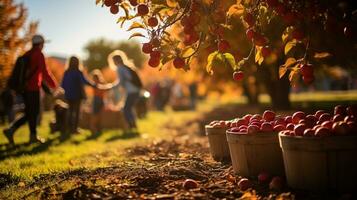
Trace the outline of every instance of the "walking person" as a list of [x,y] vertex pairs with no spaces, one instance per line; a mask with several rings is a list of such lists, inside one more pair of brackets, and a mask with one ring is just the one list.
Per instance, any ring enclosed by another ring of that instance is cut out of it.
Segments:
[[92,81],[87,79],[82,72],[83,68],[81,63],[78,57],[71,56],[68,61],[67,67],[62,80],[61,86],[64,90],[65,94],[64,95],[69,108],[68,107],[68,111],[65,125],[66,127],[65,129],[67,133],[79,133],[78,126],[81,101],[86,98],[84,87],[86,84],[96,89],[96,83]]
[[[100,135],[102,130],[101,121],[101,114],[103,110],[105,104],[104,103],[104,99],[105,91],[95,88],[94,89],[93,94],[92,109],[92,113],[90,125],[90,129],[92,134],[92,138]],[[91,72],[93,81],[97,84],[105,84],[105,82],[102,74],[100,70],[96,69],[92,73]]]
[[123,51],[117,50],[108,55],[108,59],[109,65],[117,72],[119,80],[119,84],[124,90],[126,96],[123,111],[124,109],[124,116],[128,124],[130,129],[132,130],[137,128],[136,120],[133,108],[138,100],[142,86],[142,83],[131,60],[128,59],[126,54]]
[[36,131],[38,117],[40,109],[40,90],[43,79],[49,87],[53,89],[57,87],[56,82],[45,63],[45,59],[44,55],[42,51],[45,41],[43,36],[39,35],[35,35],[32,39],[32,46],[31,50],[27,51],[24,55],[28,61],[24,67],[26,67],[27,74],[24,78],[24,90],[20,93],[23,97],[25,106],[25,111],[24,115],[16,119],[8,128],[3,131],[10,144],[13,145],[14,143],[13,136],[16,130],[27,122],[28,122],[30,131],[30,143],[44,142],[45,141],[37,136],[37,129]]

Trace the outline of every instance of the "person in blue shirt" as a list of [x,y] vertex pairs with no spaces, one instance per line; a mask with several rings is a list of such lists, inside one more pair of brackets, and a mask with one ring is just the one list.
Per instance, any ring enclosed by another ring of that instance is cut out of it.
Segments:
[[65,99],[69,106],[67,121],[66,125],[68,126],[67,128],[70,133],[79,133],[78,126],[79,116],[81,101],[86,98],[84,87],[86,84],[94,88],[97,88],[96,84],[92,81],[87,79],[84,75],[82,71],[82,66],[79,59],[75,56],[71,56],[68,62],[67,68],[64,74],[61,85],[65,92]]
[[133,79],[132,74],[129,68],[135,71],[136,70],[132,61],[128,59],[127,55],[123,51],[115,50],[108,57],[109,66],[116,71],[119,79],[119,85],[124,89],[125,95],[125,101],[123,110],[124,112],[124,116],[128,124],[130,129],[135,129],[137,128],[135,115],[133,109],[135,105],[139,98],[141,88],[140,88],[133,83]]

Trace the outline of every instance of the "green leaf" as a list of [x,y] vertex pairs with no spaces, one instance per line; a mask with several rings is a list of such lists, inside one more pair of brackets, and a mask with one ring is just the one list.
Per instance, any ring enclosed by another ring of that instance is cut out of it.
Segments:
[[256,48],[255,60],[256,64],[257,62],[260,66],[261,64],[264,60],[264,56],[263,58],[261,51],[261,48]]
[[130,39],[134,37],[144,37],[146,36],[140,33],[134,33],[128,38]]
[[228,62],[231,68],[235,70],[237,68],[236,65],[235,59],[233,55],[229,53],[224,53],[223,56],[227,64],[227,62]]
[[295,46],[296,46],[297,42],[295,39],[293,40],[288,42],[285,46],[284,51],[284,52],[286,56],[288,52]]
[[135,29],[142,28],[140,29],[145,29],[145,26],[142,24],[138,22],[133,22],[131,26],[129,27],[127,31],[129,31]]
[[220,52],[216,51],[212,53],[208,56],[207,60],[206,71],[211,75],[213,75],[213,69],[212,71],[213,65],[213,64],[215,60],[218,57],[216,56],[220,54],[218,53]]

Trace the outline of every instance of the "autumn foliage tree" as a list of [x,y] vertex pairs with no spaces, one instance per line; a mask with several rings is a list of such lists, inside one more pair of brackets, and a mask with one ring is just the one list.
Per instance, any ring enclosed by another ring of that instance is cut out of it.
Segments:
[[148,63],[153,68],[164,68],[168,63],[179,69],[188,70],[195,67],[189,64],[194,60],[205,58],[206,69],[209,74],[215,73],[223,67],[228,67],[232,69],[234,80],[238,81],[245,80],[245,73],[256,73],[258,79],[264,82],[272,99],[273,106],[279,109],[289,108],[289,81],[293,86],[300,82],[309,85],[315,80],[314,72],[321,63],[336,63],[346,68],[352,68],[356,63],[356,26],[357,17],[356,4],[351,0],[332,0],[328,1],[320,0],[210,0],[96,0],[98,4],[109,7],[110,12],[118,15],[118,23],[122,24],[129,23],[128,31],[140,29],[144,31],[133,33],[131,37],[147,37],[147,42],[142,45],[142,51],[150,56]]
[[29,42],[36,31],[37,27],[37,23],[30,23],[27,27],[26,23],[27,15],[27,11],[23,4],[17,4],[12,0],[1,0],[0,3],[0,88],[3,88],[9,75],[11,72],[13,64],[17,56],[24,52],[26,46]]
[[104,38],[95,39],[90,41],[85,45],[84,49],[87,54],[87,57],[84,62],[85,65],[88,69],[90,71],[94,69],[101,69],[108,66],[107,56],[114,50],[119,49],[123,51],[128,55],[129,59],[133,60],[134,65],[138,68],[141,68],[145,60],[145,56],[141,52],[141,47],[139,42],[133,41],[130,42],[126,41],[114,41],[108,40]]

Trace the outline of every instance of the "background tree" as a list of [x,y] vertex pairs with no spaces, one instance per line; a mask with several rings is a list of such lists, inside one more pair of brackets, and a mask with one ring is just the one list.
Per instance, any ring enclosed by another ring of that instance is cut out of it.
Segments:
[[116,42],[112,41],[102,38],[96,39],[89,42],[84,48],[87,54],[87,57],[84,62],[85,66],[87,66],[89,71],[96,69],[101,69],[108,66],[107,57],[112,51],[118,49],[123,51],[127,54],[130,59],[132,59],[136,67],[141,68],[145,60],[145,55],[141,53],[141,47],[139,42],[133,41],[122,41]]
[[0,88],[4,88],[8,77],[10,75],[15,59],[25,51],[26,45],[30,42],[32,37],[35,33],[37,28],[38,23],[32,22],[26,27],[27,11],[23,4],[17,4],[12,0],[1,0],[0,3]]

